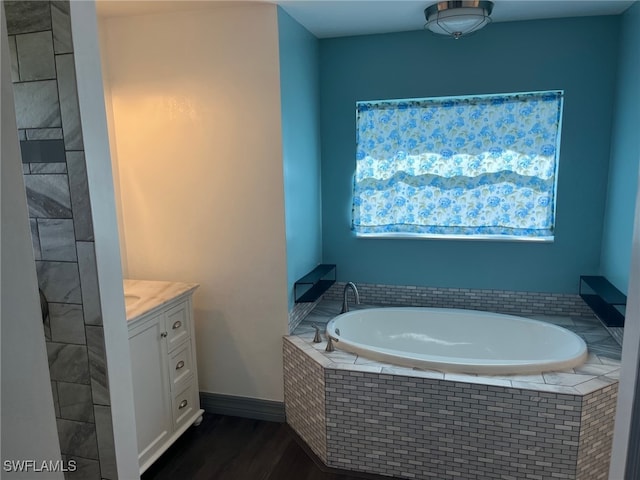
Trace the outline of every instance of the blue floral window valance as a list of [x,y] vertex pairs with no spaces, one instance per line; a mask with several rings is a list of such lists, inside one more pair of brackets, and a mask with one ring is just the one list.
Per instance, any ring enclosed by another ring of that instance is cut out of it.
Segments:
[[548,240],[553,239],[563,94],[560,90],[528,93],[357,103],[357,145],[354,187],[352,229],[359,235],[379,235],[470,236]]

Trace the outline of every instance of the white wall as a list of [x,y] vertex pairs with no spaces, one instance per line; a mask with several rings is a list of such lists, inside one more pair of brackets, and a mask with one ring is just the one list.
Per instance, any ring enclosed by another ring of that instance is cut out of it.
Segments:
[[[25,191],[18,140],[9,59],[8,41],[3,5],[0,3],[1,76],[1,182],[1,314],[1,403],[2,407],[1,424],[1,440],[2,478],[34,478],[34,472],[10,473],[4,471],[4,461],[17,460],[36,460],[40,467],[42,461],[53,461],[61,459],[45,345],[44,333],[39,305],[38,291],[34,257],[31,244]],[[36,474],[39,479],[62,479],[62,472]]]
[[103,19],[103,52],[114,117],[109,131],[116,144],[126,257],[125,277],[197,282],[201,285],[195,298],[199,380],[201,391],[283,401],[281,336],[287,333],[286,254],[284,219],[277,16],[275,5],[243,3],[235,5],[214,3],[209,9]]
[[114,444],[118,478],[125,479],[138,478],[139,468],[138,460],[128,332],[125,320],[124,298],[116,215],[116,206],[110,158],[109,140],[107,132],[107,116],[103,91],[96,11],[94,2],[71,2],[71,14],[78,95],[82,128],[95,241],[96,262],[103,324]]
[[640,405],[640,398],[636,398],[638,370],[637,369],[640,362],[640,176],[637,181],[634,228],[631,251],[631,262],[629,268],[629,282],[622,355],[619,389],[618,394],[612,456],[610,465],[609,480],[623,479],[629,458],[638,453],[629,450],[629,440],[631,432],[631,421],[633,414],[637,415],[638,405]]

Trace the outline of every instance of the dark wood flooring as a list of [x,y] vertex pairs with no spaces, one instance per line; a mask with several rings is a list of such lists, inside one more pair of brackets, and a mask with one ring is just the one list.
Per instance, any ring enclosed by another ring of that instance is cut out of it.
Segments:
[[142,480],[360,480],[364,477],[324,471],[318,467],[297,441],[294,433],[286,424],[210,414],[205,414],[202,424],[198,427],[192,427],[155,463],[142,475]]

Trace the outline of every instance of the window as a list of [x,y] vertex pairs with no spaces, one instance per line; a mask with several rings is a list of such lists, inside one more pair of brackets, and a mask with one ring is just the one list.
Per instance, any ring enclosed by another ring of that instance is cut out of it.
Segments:
[[554,232],[557,176],[563,96],[562,90],[528,93],[366,102],[357,102],[357,147],[354,186],[352,228],[358,236],[412,236],[552,240]]

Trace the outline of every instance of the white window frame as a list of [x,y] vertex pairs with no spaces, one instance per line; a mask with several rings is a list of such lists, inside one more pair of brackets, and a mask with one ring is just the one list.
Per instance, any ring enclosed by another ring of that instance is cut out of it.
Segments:
[[[561,136],[564,99],[564,90],[550,90],[548,91],[539,91],[512,93],[440,97],[368,101],[356,102],[356,128],[359,134],[359,108],[363,105],[382,105],[382,108],[396,104],[409,103],[432,102],[436,105],[451,101],[456,101],[468,99],[475,100],[490,100],[500,98],[535,96],[539,97],[549,94],[558,95],[559,107],[556,138],[554,142],[555,146],[554,172],[553,176],[552,217],[551,234],[542,236],[538,235],[519,235],[480,233],[457,234],[453,233],[433,233],[421,232],[417,233],[392,231],[378,232],[365,232],[357,231],[355,224],[355,197],[353,197],[351,223],[353,234],[359,238],[413,239],[479,240],[529,242],[554,242],[555,233],[557,204],[558,171],[559,165]],[[353,194],[356,195],[356,188],[357,176],[354,176]],[[359,159],[356,159],[356,175],[358,166]]]

